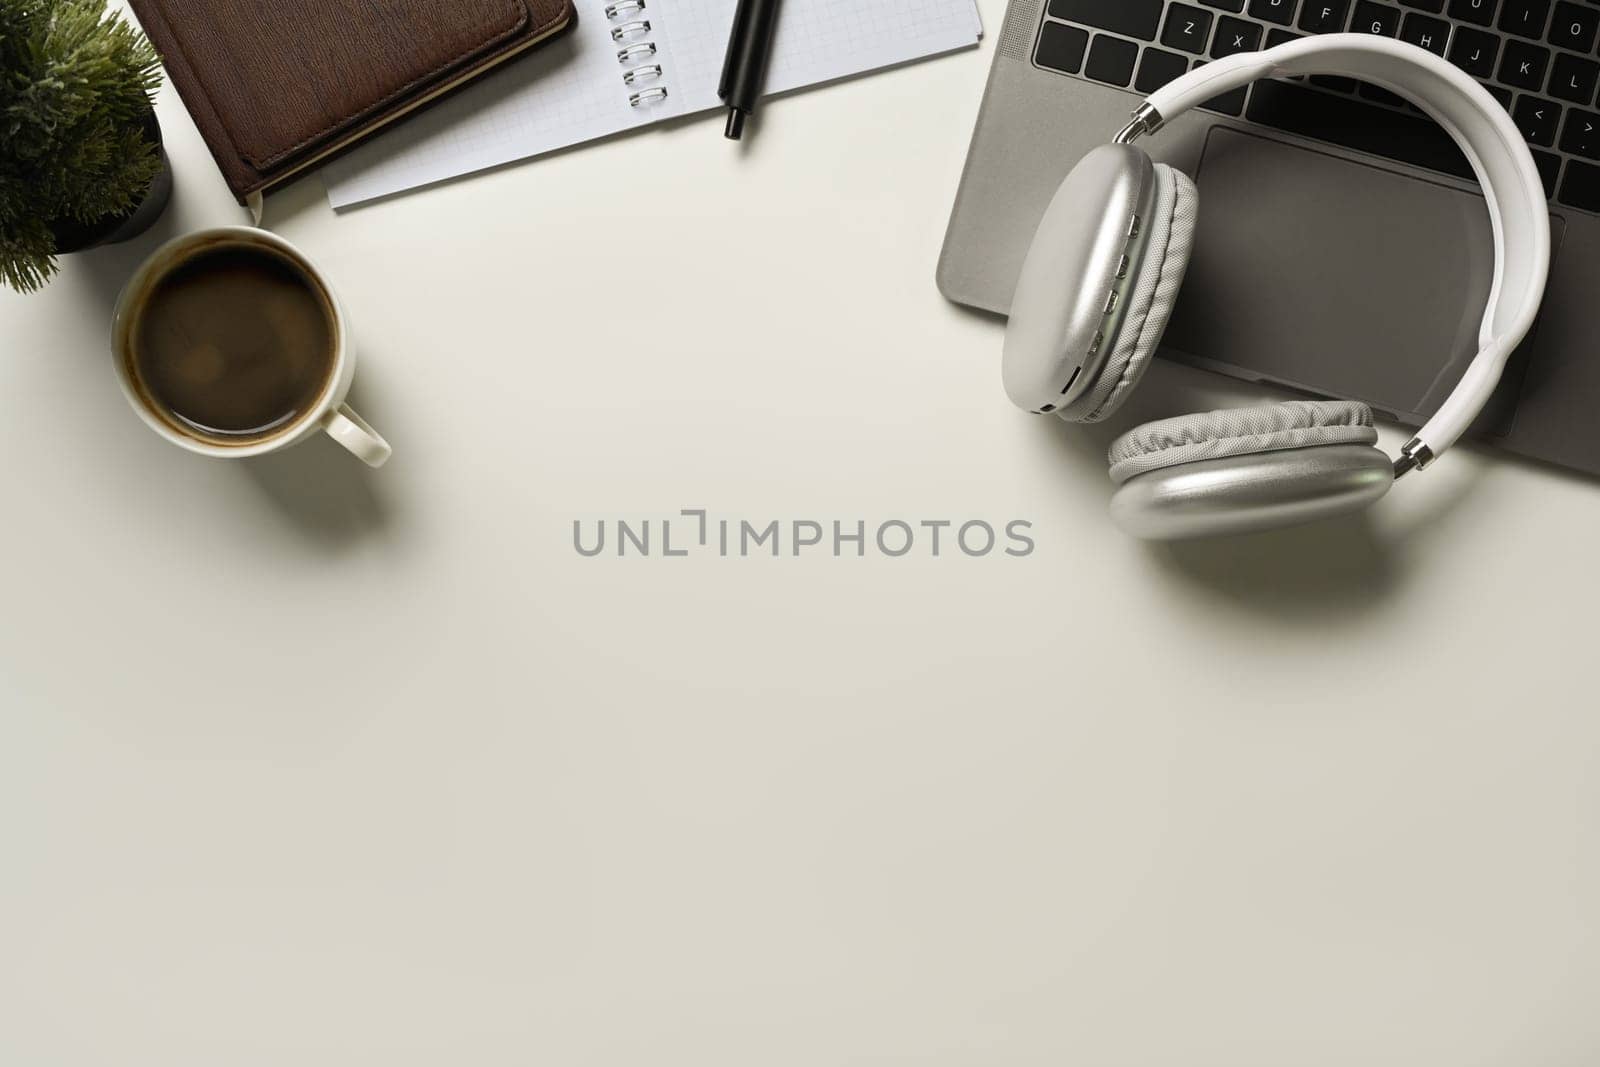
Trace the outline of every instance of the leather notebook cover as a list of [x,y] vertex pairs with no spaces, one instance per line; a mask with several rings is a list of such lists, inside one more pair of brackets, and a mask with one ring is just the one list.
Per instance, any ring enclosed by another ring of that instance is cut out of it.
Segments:
[[299,174],[396,119],[565,29],[577,17],[569,0],[129,0],[239,201]]

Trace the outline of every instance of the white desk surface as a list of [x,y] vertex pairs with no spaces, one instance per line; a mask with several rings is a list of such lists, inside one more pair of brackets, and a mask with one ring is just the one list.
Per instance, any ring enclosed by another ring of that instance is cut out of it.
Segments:
[[[723,142],[715,120],[645,133],[335,217],[312,181],[274,199],[267,224],[304,246],[336,279],[362,338],[357,405],[396,445],[392,466],[371,474],[327,441],[237,466],[180,453],[128,412],[106,353],[108,309],[131,266],[166,235],[240,219],[174,94],[159,100],[181,187],[159,229],[130,246],[73,258],[45,295],[0,298],[4,591],[0,634],[0,1062],[22,1065],[796,1065],[1589,1065],[1600,1051],[1600,702],[1594,697],[1600,485],[1467,449],[1404,485],[1370,520],[1176,549],[1148,549],[1111,528],[1101,448],[1132,421],[1252,394],[1166,365],[1112,428],[1086,433],[1013,411],[997,382],[1001,325],[944,303],[932,273],[1005,4],[986,0],[983,49],[775,102],[745,152]],[[698,506],[730,520],[1032,520],[1038,549],[1030,558],[579,558],[573,520],[662,518]]]

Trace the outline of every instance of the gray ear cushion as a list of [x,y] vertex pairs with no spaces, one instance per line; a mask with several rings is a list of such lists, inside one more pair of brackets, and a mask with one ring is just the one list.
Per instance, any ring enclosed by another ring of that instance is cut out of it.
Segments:
[[1156,197],[1146,258],[1129,298],[1127,316],[1091,388],[1056,413],[1062,418],[1078,422],[1098,422],[1113,413],[1139,383],[1156,350],[1174,305],[1190,259],[1198,215],[1198,193],[1191,178],[1167,165],[1156,163]]
[[1139,475],[1174,466],[1207,460],[1323,445],[1356,444],[1376,445],[1377,437],[1370,408],[1363,403],[1343,401],[1294,401],[1285,403],[1188,415],[1146,424],[1119,437],[1109,448],[1110,476],[1119,485]]

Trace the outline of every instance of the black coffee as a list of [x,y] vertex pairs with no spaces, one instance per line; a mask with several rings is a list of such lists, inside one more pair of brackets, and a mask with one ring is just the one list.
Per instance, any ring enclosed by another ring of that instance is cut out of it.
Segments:
[[323,291],[297,262],[276,250],[236,242],[203,249],[158,279],[146,296],[134,327],[130,347],[134,381],[153,407],[182,432],[216,444],[246,445],[278,434],[315,406],[334,370],[334,314]]

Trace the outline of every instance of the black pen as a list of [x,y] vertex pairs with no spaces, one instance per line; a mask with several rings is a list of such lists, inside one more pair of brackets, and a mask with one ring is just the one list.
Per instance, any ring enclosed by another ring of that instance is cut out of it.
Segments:
[[780,0],[739,0],[719,89],[719,97],[730,107],[725,132],[727,139],[741,139],[746,118],[753,113],[762,91]]

